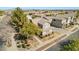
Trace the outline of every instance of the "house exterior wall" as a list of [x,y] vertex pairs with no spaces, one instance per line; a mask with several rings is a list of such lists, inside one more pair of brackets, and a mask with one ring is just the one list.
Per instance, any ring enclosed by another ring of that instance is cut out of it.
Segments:
[[76,21],[75,17],[68,17],[68,22],[66,22],[70,25],[73,24],[73,26]]
[[44,36],[52,33],[52,28],[51,30],[50,24],[46,23],[45,25],[44,23],[42,35]]
[[54,19],[52,19],[51,23],[51,27],[52,26],[59,28],[62,28],[62,20]]
[[42,30],[42,36],[45,36],[52,33],[52,30],[49,23],[39,24],[38,22],[38,25],[41,29],[42,27],[43,32]]

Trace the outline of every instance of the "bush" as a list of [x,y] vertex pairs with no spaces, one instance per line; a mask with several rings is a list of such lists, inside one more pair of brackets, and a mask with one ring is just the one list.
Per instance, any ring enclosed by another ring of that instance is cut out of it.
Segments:
[[75,40],[70,40],[66,42],[64,42],[61,46],[61,50],[62,50],[65,51],[63,50],[68,51],[79,51],[79,40],[77,39],[73,39]]

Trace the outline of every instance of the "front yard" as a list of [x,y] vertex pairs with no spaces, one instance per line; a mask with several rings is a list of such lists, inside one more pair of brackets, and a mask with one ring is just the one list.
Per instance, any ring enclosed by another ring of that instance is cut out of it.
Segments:
[[60,35],[61,34],[57,32],[53,32],[53,33],[49,35],[42,38],[41,41],[45,42],[54,38]]
[[18,50],[29,50],[34,48],[38,46],[39,44],[39,43],[36,39],[32,38],[28,38],[30,39],[22,40],[16,40],[16,43]]

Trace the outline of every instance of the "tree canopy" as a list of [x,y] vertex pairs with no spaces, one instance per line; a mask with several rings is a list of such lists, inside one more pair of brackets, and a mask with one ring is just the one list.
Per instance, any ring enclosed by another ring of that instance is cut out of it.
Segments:
[[77,39],[73,39],[75,40],[69,40],[68,43],[67,41],[65,45],[65,42],[62,46],[61,50],[66,51],[79,51],[79,40]]
[[18,8],[15,9],[12,13],[12,18],[11,16],[12,20],[11,23],[14,27],[18,33],[26,37],[28,37],[32,35],[39,34],[41,31],[41,29],[31,22],[30,22],[26,16],[28,15],[24,14],[24,11],[18,7]]

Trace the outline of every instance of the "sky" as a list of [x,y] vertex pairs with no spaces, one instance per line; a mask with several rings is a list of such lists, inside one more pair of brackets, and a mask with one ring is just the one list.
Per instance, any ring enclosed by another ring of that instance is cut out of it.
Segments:
[[[22,8],[24,10],[29,10],[33,9],[46,10],[79,10],[79,7],[19,7]],[[6,10],[15,9],[17,7],[0,7],[1,10]]]

